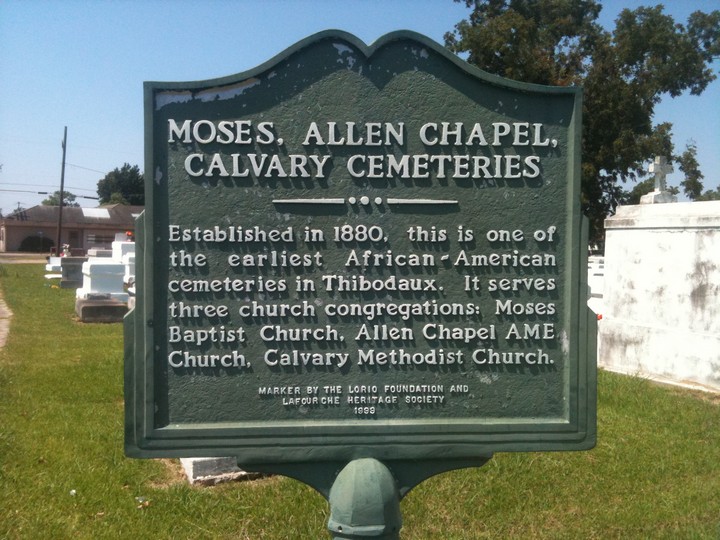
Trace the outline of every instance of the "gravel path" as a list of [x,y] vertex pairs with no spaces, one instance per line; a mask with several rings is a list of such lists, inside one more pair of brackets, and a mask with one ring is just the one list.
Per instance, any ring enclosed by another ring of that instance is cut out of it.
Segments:
[[8,336],[9,332],[10,324],[10,320],[12,316],[12,313],[2,297],[0,297],[0,349],[4,346]]
[[[40,263],[44,264],[46,261],[46,254],[22,253],[0,253],[0,265],[5,264],[15,264]],[[9,331],[12,312],[7,305],[2,297],[2,291],[0,288],[0,348],[5,345]]]

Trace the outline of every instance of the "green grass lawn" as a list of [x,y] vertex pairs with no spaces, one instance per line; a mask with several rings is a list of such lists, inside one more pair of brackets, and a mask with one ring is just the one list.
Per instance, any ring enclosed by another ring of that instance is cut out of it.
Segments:
[[[42,265],[6,265],[0,268],[0,288],[14,315],[8,342],[0,352],[0,537],[30,539],[97,538],[160,539],[212,538],[243,539],[327,539],[328,508],[323,498],[304,484],[281,477],[203,488],[186,485],[177,463],[170,460],[130,460],[123,455],[122,325],[80,324],[74,318],[74,291],[53,288],[44,282]],[[636,378],[599,373],[598,447],[590,452],[568,453],[497,454],[484,468],[457,471],[432,478],[413,490],[403,501],[403,539],[550,538],[720,538],[720,397],[654,385]]]

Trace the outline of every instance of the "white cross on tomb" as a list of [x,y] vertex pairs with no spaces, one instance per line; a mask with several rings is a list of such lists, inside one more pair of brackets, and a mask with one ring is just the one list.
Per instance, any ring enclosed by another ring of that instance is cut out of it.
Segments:
[[655,191],[666,191],[666,176],[674,171],[672,165],[667,163],[667,160],[665,156],[656,156],[653,163],[649,164],[648,171],[655,174]]

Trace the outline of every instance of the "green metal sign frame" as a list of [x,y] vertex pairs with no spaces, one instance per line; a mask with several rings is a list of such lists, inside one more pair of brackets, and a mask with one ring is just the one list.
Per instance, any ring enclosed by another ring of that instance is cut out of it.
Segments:
[[[369,47],[347,32],[329,31],[309,37],[257,68],[226,78],[194,82],[150,82],[145,85],[146,161],[146,208],[136,230],[137,304],[125,321],[126,453],[132,457],[236,456],[241,464],[348,462],[362,457],[380,460],[473,460],[501,451],[583,450],[594,446],[596,437],[596,321],[586,304],[587,226],[580,210],[581,90],[523,84],[492,76],[470,66],[424,36],[405,31],[388,34]],[[291,313],[275,319],[251,315],[245,305],[282,307]],[[340,305],[362,310],[363,318],[339,316]]]

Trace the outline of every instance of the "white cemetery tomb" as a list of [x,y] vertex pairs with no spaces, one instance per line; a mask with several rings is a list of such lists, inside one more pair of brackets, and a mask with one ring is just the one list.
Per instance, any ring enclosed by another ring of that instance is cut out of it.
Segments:
[[113,259],[101,257],[90,259],[82,265],[83,281],[83,286],[76,291],[76,297],[83,300],[88,299],[110,298],[116,300],[127,302],[128,294],[124,289],[124,284],[125,266],[120,262],[114,261]]
[[619,207],[616,214],[606,220],[605,262],[601,314],[598,332],[598,365],[609,370],[720,392],[720,201],[659,204],[654,200],[652,204]]
[[115,240],[112,244],[112,257],[114,260],[121,261],[125,255],[131,253],[135,254],[135,242],[128,240],[126,235],[122,233],[116,233]]
[[87,251],[87,256],[90,258],[98,258],[102,257],[105,258],[110,258],[113,254],[112,250],[99,248],[92,248]]
[[61,279],[62,277],[61,257],[57,256],[50,256],[47,260],[45,267],[47,274],[44,275],[45,279]]
[[128,301],[128,294],[125,285],[134,281],[134,267],[135,243],[127,240],[126,234],[118,233],[111,250],[105,250],[97,257],[90,257],[87,262],[83,263],[83,286],[77,290],[76,297],[83,300],[104,298],[124,302]]
[[134,251],[126,253],[122,258],[121,261],[125,268],[123,280],[126,285],[130,286],[134,285],[135,281],[135,255]]
[[61,273],[61,257],[57,256],[51,256],[47,258],[48,263],[44,266],[47,272],[56,273]]
[[588,300],[587,304],[597,315],[601,316],[603,311],[604,277],[604,256],[590,256],[588,259]]

